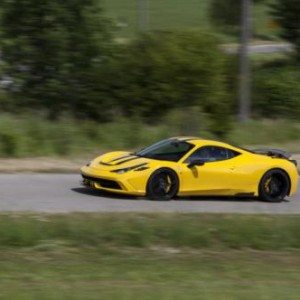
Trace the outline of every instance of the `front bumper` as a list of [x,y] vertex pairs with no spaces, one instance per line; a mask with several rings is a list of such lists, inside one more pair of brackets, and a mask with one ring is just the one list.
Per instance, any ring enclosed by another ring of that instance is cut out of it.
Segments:
[[124,189],[122,187],[117,181],[113,180],[109,180],[107,179],[94,177],[85,175],[86,174],[82,174],[83,180],[83,184],[92,187],[99,186],[99,188],[104,188],[116,190],[120,190]]
[[143,179],[131,176],[131,174],[113,174],[112,172],[104,170],[99,171],[99,170],[86,166],[81,169],[81,174],[83,179],[82,183],[86,186],[96,189],[103,190],[115,193],[132,195],[143,196],[145,195],[145,188],[146,184]]

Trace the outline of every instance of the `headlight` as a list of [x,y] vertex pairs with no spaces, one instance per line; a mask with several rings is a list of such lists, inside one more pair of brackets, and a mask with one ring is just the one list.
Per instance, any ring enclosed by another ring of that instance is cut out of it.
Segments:
[[119,174],[122,174],[127,172],[131,170],[131,168],[126,168],[122,169],[114,170],[112,172]]
[[149,167],[146,167],[147,163],[142,163],[144,164],[141,164],[130,167],[119,169],[118,169],[111,171],[111,172],[119,174],[123,174],[127,172],[132,170],[141,171],[146,169]]

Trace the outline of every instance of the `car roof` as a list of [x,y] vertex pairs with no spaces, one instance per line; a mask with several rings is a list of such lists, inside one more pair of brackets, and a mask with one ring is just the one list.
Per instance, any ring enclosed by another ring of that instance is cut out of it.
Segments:
[[169,138],[172,139],[181,141],[185,141],[193,144],[197,146],[203,146],[207,145],[223,147],[234,149],[240,152],[247,152],[247,151],[241,148],[228,144],[227,143],[214,140],[200,138],[200,137],[181,136],[177,137]]

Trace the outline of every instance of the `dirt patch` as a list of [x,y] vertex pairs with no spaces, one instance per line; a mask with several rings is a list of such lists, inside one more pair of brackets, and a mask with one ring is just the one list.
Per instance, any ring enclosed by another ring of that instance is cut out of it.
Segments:
[[0,173],[28,172],[39,172],[50,173],[54,172],[61,173],[74,173],[78,172],[80,168],[86,163],[86,159],[74,159],[52,158],[46,158],[40,157],[42,158],[36,158],[14,159],[0,159]]

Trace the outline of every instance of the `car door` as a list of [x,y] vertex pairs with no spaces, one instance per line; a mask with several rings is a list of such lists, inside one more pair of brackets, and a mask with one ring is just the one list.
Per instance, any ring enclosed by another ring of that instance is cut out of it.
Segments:
[[[213,195],[229,195],[234,194],[238,188],[237,181],[237,174],[235,170],[240,153],[236,151],[222,147],[216,146],[205,146],[198,149],[187,158],[182,167],[181,178],[181,189],[182,194]],[[189,164],[193,159],[201,159],[204,163],[204,165],[189,167]]]

